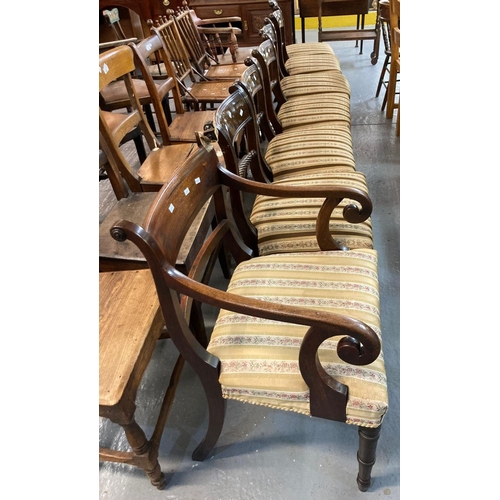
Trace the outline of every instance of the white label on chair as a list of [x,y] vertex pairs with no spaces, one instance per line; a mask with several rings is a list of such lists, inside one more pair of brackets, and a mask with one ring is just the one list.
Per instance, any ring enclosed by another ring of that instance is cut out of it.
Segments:
[[184,191],[185,196],[187,196],[190,192],[189,188],[186,188]]
[[173,212],[175,207],[173,206],[175,205],[171,204],[170,203],[169,210],[171,213]]
[[244,112],[243,109],[240,109],[240,116],[243,116]]
[[146,49],[149,51],[151,48],[152,47],[151,43],[149,43],[146,45]]
[[[102,69],[102,72],[103,70],[104,74],[107,74],[109,72],[109,68],[105,62]],[[101,72],[101,67],[100,70]]]
[[198,177],[196,178],[195,179],[195,184],[199,184],[201,181],[202,180]]

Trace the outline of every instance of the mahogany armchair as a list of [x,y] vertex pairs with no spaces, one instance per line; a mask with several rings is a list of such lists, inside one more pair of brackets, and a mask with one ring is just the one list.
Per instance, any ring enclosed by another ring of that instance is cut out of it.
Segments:
[[[160,192],[141,226],[125,220],[117,221],[111,232],[116,241],[133,241],[144,255],[153,275],[163,316],[169,318],[170,337],[182,356],[197,373],[207,396],[209,416],[208,428],[202,442],[193,450],[193,460],[204,460],[212,453],[224,425],[226,398],[359,426],[358,472],[357,481],[360,491],[369,488],[381,424],[388,407],[386,378],[382,352],[377,273],[377,252],[372,249],[300,253],[252,257],[252,251],[243,244],[226,203],[226,189],[253,189],[255,181],[246,180],[226,170],[218,161],[214,149],[201,147],[182,167],[175,170]],[[175,269],[177,254],[194,218],[210,197],[214,197],[218,224],[205,242],[189,274],[184,274]],[[186,320],[191,307],[200,301],[221,309],[207,346],[202,345]],[[209,276],[222,243],[229,249],[237,264],[226,291],[210,286]],[[268,192],[278,196],[289,191],[288,186],[263,186]],[[329,197],[328,190],[323,190],[323,196]]]

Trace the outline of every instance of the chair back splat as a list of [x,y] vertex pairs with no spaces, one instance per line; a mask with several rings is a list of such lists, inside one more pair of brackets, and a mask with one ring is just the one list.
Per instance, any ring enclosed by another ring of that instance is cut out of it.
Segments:
[[[208,428],[204,438],[193,452],[193,460],[204,460],[216,444],[223,426],[227,398],[356,425],[360,428],[358,485],[362,491],[368,488],[382,419],[387,410],[387,392],[381,345],[376,251],[369,249],[350,251],[301,253],[253,257],[251,250],[242,243],[230,210],[226,210],[226,189],[252,189],[254,182],[232,174],[219,163],[214,148],[201,146],[186,162],[175,169],[158,194],[141,226],[125,220],[117,221],[110,232],[117,241],[131,240],[144,255],[152,272],[163,316],[168,319],[170,337],[183,357],[199,376],[207,397],[209,413]],[[196,215],[212,197],[216,208],[216,223],[187,275],[174,268],[178,253]],[[207,347],[201,344],[186,319],[193,304],[202,302],[221,309]],[[210,273],[221,245],[226,246],[237,264],[226,291],[210,286]],[[268,185],[266,189],[274,190],[278,195],[278,189]]]

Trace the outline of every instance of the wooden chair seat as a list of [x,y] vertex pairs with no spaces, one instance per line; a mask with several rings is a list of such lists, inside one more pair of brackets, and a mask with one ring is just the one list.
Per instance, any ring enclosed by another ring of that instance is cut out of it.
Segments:
[[[125,219],[130,220],[138,224],[142,223],[156,196],[156,192],[147,193],[132,193],[127,197],[119,200],[104,220],[99,227],[99,272],[107,272],[121,270],[147,269],[147,263],[143,255],[137,247],[129,242],[118,242],[111,237],[110,231],[114,223],[118,220]],[[189,270],[193,262],[194,256],[199,250],[208,232],[214,213],[212,205],[207,204],[194,222],[191,230],[183,243],[175,266],[184,272]]]
[[192,111],[176,115],[169,127],[169,135],[172,142],[196,142],[196,132],[202,133],[204,129],[205,124],[209,122],[213,122],[215,115],[215,110],[206,110],[204,111]]
[[[123,81],[115,81],[102,89],[101,94],[103,97],[106,105],[106,109],[111,110],[118,110],[124,108],[130,107],[130,100],[128,92]],[[140,79],[134,79],[134,83],[139,100],[142,105],[151,103],[151,98],[145,82]]]
[[230,51],[226,51],[221,55],[217,55],[217,59],[221,65],[225,65],[233,63],[244,63],[247,58],[251,56],[252,51],[256,47],[238,47],[234,54],[234,61],[233,59],[233,55]]
[[228,80],[232,82],[239,77],[246,68],[246,64],[242,63],[213,65],[205,72],[205,76],[210,80]]
[[[99,274],[100,309],[99,314],[100,331],[99,350],[99,397],[100,413],[106,413],[102,407],[111,409],[122,401],[130,383],[135,382],[133,393],[138,389],[138,383],[132,377],[141,377],[145,368],[144,362],[138,368],[138,363],[141,357],[150,358],[156,342],[165,323],[161,311],[150,270],[123,271]],[[134,338],[134,342],[130,342],[129,338]]]
[[[320,251],[315,231],[318,215],[325,199],[319,198],[281,198],[257,195],[251,211],[250,220],[257,230],[259,255],[264,255],[295,252]],[[345,198],[330,214],[330,231],[338,247],[351,249],[364,248],[373,248],[373,239],[370,217],[361,223],[351,223],[346,220],[343,210],[349,205],[356,205],[356,201]],[[327,185],[348,187],[357,189],[368,197],[368,189],[365,177],[361,172],[334,172],[329,175],[324,171],[319,170],[316,174],[303,175],[273,181],[273,185],[302,186]]]
[[193,143],[180,143],[164,147],[151,151],[146,160],[140,167],[137,174],[141,180],[141,186],[144,191],[158,191],[170,175],[173,168],[177,165],[182,164],[196,148]]

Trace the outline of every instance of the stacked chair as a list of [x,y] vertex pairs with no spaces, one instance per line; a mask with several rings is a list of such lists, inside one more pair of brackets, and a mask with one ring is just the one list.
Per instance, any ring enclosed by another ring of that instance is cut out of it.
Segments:
[[[141,225],[129,220],[117,220],[110,232],[116,241],[132,243],[141,251],[152,273],[163,317],[174,345],[200,378],[207,398],[209,413],[207,434],[193,452],[193,460],[205,460],[216,444],[224,423],[226,398],[359,426],[358,485],[362,492],[369,488],[382,421],[388,408],[378,294],[377,252],[374,248],[370,216],[373,209],[364,172],[356,171],[350,127],[350,88],[332,48],[323,42],[285,47],[280,34],[283,17],[276,0],[269,0],[272,10],[262,31],[263,41],[245,62],[246,67],[237,80],[227,85],[227,97],[218,101],[215,117],[217,155],[213,140],[199,133],[196,151],[185,160],[169,165],[169,173]],[[181,246],[192,225],[208,202],[215,212],[211,231],[188,270],[175,269]],[[191,310],[201,311],[201,303],[221,309],[208,342],[201,341],[195,325],[190,324]],[[210,277],[220,252],[231,255],[236,265],[225,291],[210,286]],[[151,29],[164,44],[174,67],[176,45],[167,46],[166,36],[175,23],[172,19]],[[165,486],[157,470],[153,484]],[[316,82],[314,89],[307,88],[307,81]]]

